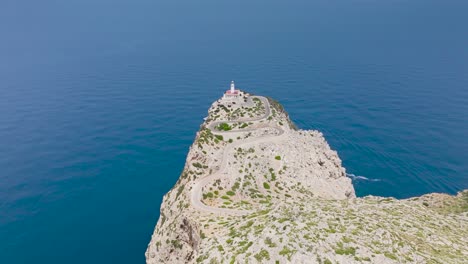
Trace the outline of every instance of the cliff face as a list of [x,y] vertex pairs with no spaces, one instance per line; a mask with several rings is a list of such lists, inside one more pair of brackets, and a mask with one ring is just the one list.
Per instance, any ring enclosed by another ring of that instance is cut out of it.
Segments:
[[431,261],[443,263],[461,263],[468,253],[467,242],[468,233],[467,218],[468,192],[455,197],[435,194],[406,200],[376,197],[355,198],[354,189],[336,152],[331,149],[320,132],[296,130],[281,105],[272,99],[244,94],[235,99],[221,99],[213,103],[189,151],[184,169],[174,188],[165,195],[161,208],[161,215],[146,253],[147,263],[331,263],[358,263],[362,262],[379,263],[423,263]]

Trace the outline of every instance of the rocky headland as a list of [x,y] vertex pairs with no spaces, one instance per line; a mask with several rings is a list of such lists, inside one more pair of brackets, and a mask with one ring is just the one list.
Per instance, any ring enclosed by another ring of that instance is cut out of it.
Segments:
[[146,252],[146,263],[370,263],[465,263],[468,258],[468,190],[455,195],[431,194],[403,200],[371,196],[356,198],[353,186],[345,171],[336,152],[332,150],[320,132],[296,129],[281,105],[273,99],[241,92],[238,96],[220,99],[213,103],[188,153],[184,170],[174,187],[164,196],[159,219]]

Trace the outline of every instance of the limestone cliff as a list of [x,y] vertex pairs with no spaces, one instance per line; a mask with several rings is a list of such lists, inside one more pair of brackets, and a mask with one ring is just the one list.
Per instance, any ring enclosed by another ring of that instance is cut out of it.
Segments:
[[188,153],[184,169],[174,188],[164,196],[160,217],[146,253],[147,263],[423,263],[463,263],[468,253],[467,229],[468,192],[460,193],[457,197],[435,194],[406,200],[378,197],[355,198],[354,189],[336,152],[331,149],[320,132],[296,129],[281,105],[272,99],[241,92],[238,96],[221,99],[213,103]]

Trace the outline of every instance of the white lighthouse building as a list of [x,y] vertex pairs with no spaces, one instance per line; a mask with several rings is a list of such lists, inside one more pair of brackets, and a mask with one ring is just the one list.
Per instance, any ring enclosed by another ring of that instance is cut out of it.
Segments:
[[231,81],[230,89],[230,93],[235,93],[235,86],[234,81]]
[[242,94],[240,90],[236,90],[234,81],[231,81],[230,89],[225,92],[223,98],[224,99],[235,99],[241,96]]

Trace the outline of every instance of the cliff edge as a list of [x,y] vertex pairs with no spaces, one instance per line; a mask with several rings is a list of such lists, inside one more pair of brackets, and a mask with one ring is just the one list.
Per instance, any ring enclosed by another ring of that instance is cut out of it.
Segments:
[[225,96],[213,103],[188,153],[184,169],[174,188],[164,196],[159,219],[145,255],[147,263],[461,263],[468,257],[468,191],[455,196],[435,194],[404,200],[371,196],[357,199],[351,181],[347,176],[337,153],[331,149],[321,133],[317,131],[298,130],[291,121],[281,105],[273,99],[260,96],[253,96],[239,90],[235,95]]

